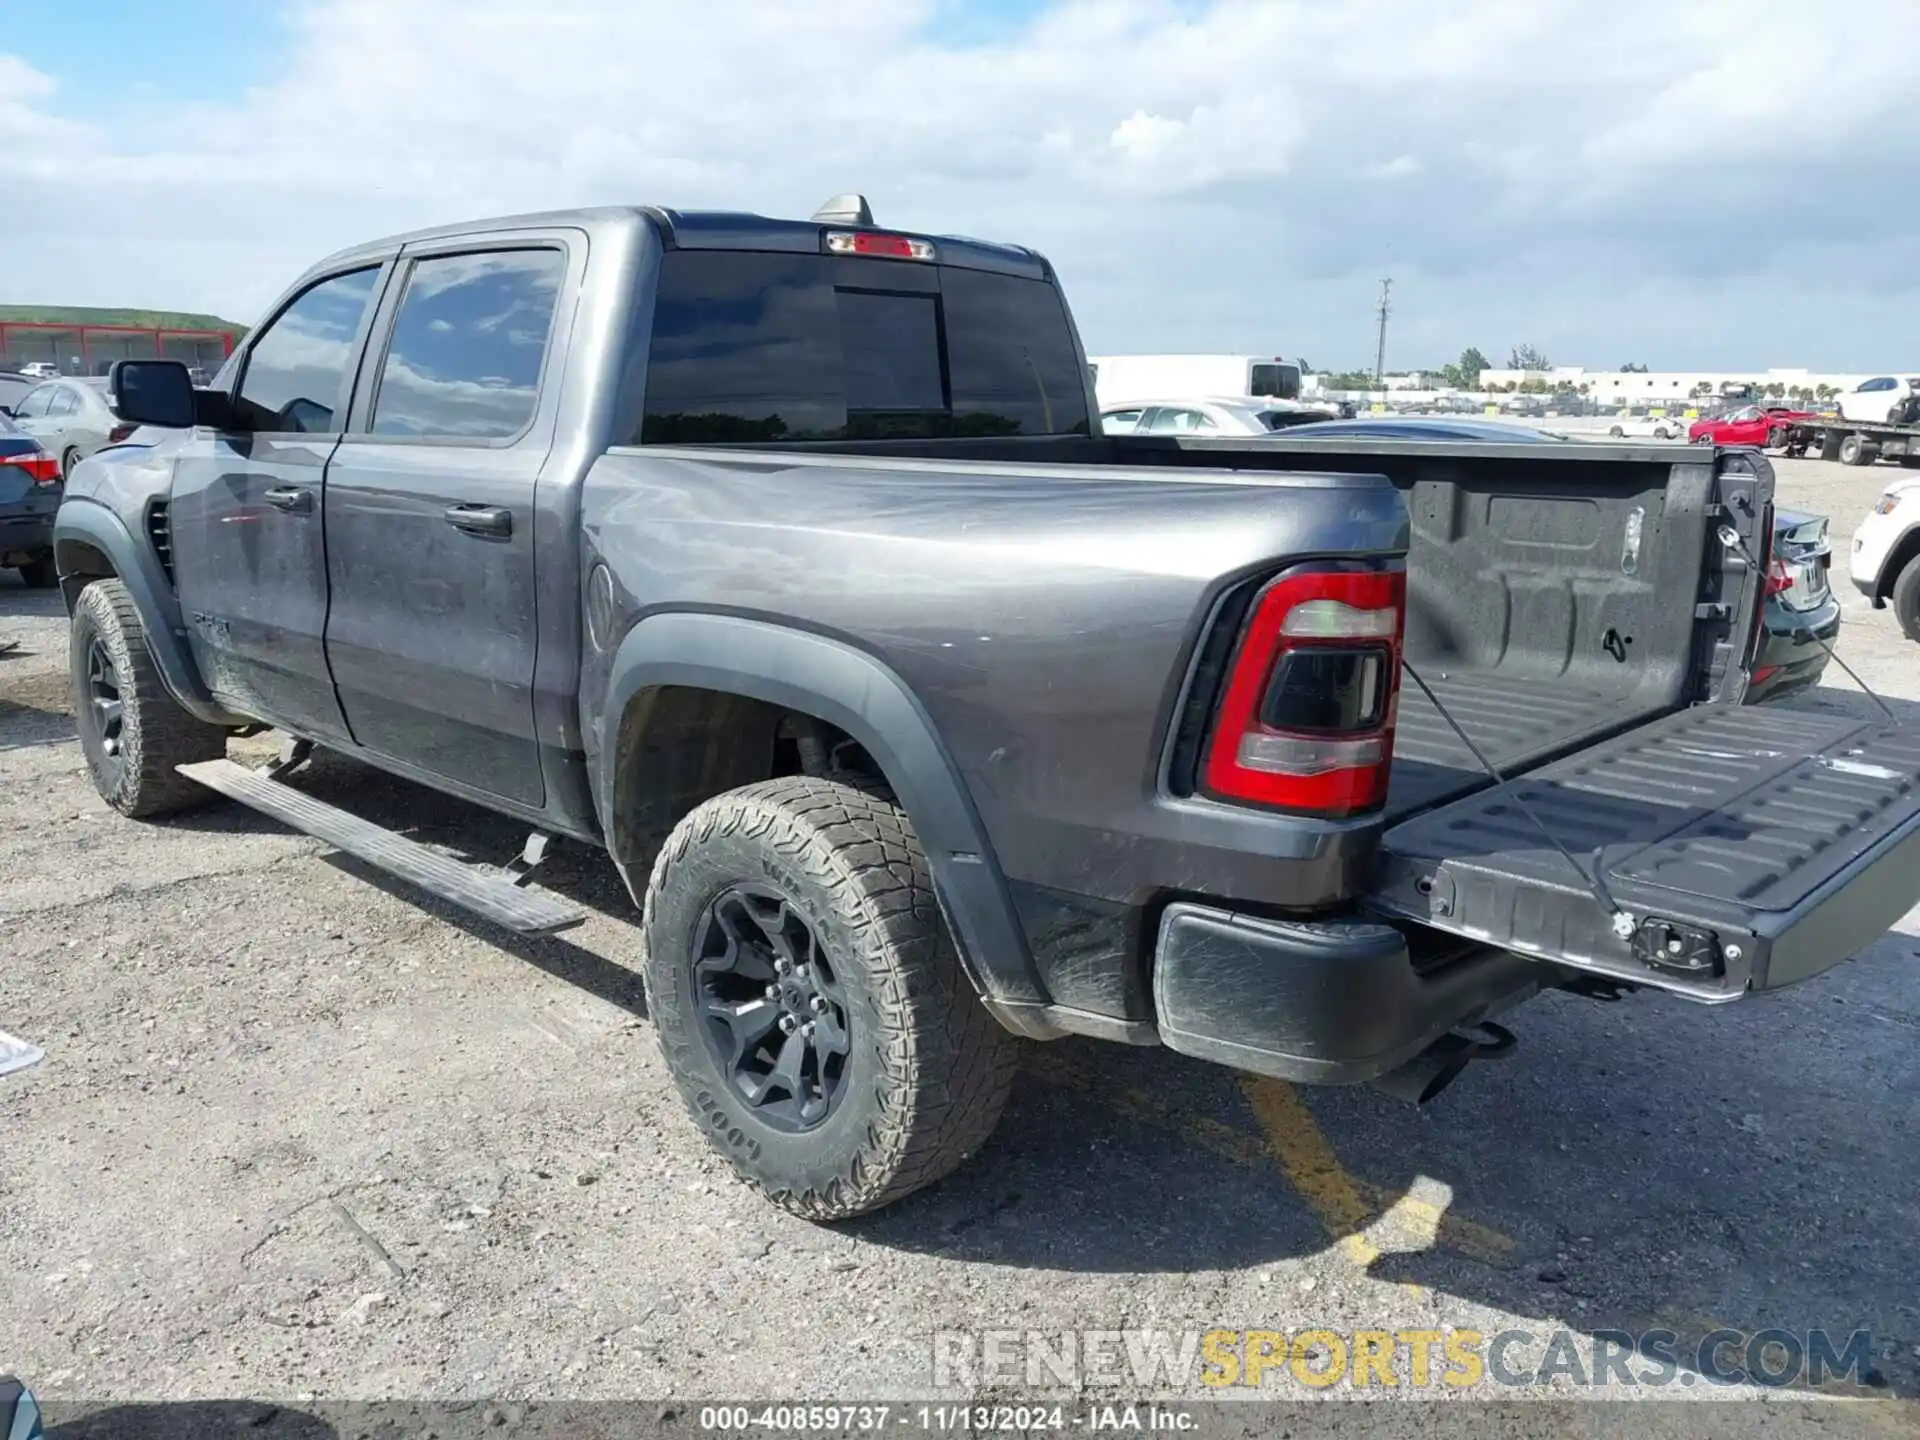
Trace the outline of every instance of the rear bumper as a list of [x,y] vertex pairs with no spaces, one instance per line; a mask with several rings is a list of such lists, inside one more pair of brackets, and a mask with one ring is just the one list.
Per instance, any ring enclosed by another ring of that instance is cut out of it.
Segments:
[[50,508],[38,511],[10,507],[0,513],[0,559],[18,554],[38,557],[52,552],[55,509]]
[[1454,1027],[1493,1015],[1529,997],[1554,978],[1550,967],[1508,952],[1479,948],[1425,973],[1415,966],[1403,934],[1389,925],[1362,921],[1303,924],[1252,916],[1190,903],[1169,906],[1160,923],[1153,985],[1160,1039],[1176,1051],[1265,1075],[1323,1085],[1368,1081],[1400,1066]]
[[1817,684],[1828,664],[1828,652],[1819,642],[1833,643],[1840,630],[1842,610],[1831,595],[1819,606],[1806,612],[1793,612],[1771,604],[1765,614],[1761,640],[1753,663],[1754,682],[1747,693],[1747,704],[1773,700]]

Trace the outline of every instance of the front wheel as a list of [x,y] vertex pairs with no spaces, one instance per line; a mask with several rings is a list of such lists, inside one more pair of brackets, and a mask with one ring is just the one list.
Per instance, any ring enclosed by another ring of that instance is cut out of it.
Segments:
[[1909,640],[1920,642],[1920,555],[1907,562],[1895,579],[1889,593],[1890,604],[1903,631]]
[[1623,427],[1617,424],[1610,427],[1609,432],[1610,437],[1615,438],[1624,438],[1625,433]]
[[742,787],[702,804],[680,823],[659,853],[645,897],[643,976],[661,1050],[695,1121],[737,1172],[782,1207],[812,1220],[840,1220],[879,1208],[947,1175],[986,1141],[1007,1101],[1017,1045],[980,1003],[961,967],[936,901],[926,860],[907,815],[884,794],[836,781],[792,776]]
[[157,816],[210,799],[213,793],[178,774],[175,766],[224,756],[226,731],[189,715],[166,691],[146,645],[137,608],[122,581],[107,579],[92,582],[80,594],[70,629],[70,661],[75,723],[93,782],[101,797],[121,813],[137,818]]

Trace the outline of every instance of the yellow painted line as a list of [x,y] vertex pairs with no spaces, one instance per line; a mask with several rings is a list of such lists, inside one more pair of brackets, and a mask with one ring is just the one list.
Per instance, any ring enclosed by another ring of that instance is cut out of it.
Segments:
[[[1225,1123],[1209,1115],[1174,1108],[1156,1096],[1137,1088],[1116,1092],[1094,1080],[1053,1046],[1040,1046],[1031,1051],[1025,1068],[1037,1079],[1099,1098],[1119,1115],[1173,1134],[1201,1149],[1235,1163],[1260,1168],[1272,1166],[1278,1158],[1268,1138]],[[1410,1249],[1438,1246],[1490,1265],[1501,1265],[1515,1248],[1515,1241],[1501,1232],[1460,1217],[1446,1207],[1396,1189],[1378,1186],[1356,1176],[1346,1181],[1363,1216],[1359,1227],[1391,1232]],[[1302,1192],[1311,1206],[1314,1198]],[[1279,1085],[1284,1082],[1251,1082]]]
[[1307,1200],[1328,1232],[1355,1266],[1364,1269],[1379,1257],[1379,1251],[1363,1232],[1374,1215],[1294,1088],[1285,1082],[1251,1075],[1242,1080],[1242,1088],[1266,1136],[1270,1152],[1294,1188]]

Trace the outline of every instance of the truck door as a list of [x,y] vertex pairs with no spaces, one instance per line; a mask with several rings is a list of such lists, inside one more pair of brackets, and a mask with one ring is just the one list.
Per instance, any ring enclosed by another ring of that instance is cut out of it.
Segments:
[[169,533],[181,608],[197,663],[212,692],[232,709],[316,739],[348,738],[323,652],[328,586],[321,510],[324,470],[343,427],[356,362],[371,318],[384,267],[378,259],[316,280],[299,292],[251,339],[239,363],[229,429],[196,432],[178,454],[174,488],[164,513],[149,514],[148,527]]
[[327,476],[325,514],[332,599],[325,646],[342,707],[356,742],[379,755],[482,794],[539,806],[545,795],[532,701],[537,653],[535,495],[552,442],[560,370],[554,320],[568,279],[568,240],[461,243],[408,248],[375,330],[388,338],[365,365],[352,429],[335,452]]

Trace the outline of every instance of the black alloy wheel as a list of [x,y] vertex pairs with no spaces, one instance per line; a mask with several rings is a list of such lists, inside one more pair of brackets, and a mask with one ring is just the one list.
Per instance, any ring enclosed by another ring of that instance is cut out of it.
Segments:
[[113,657],[103,637],[96,633],[89,642],[86,658],[86,721],[108,775],[116,783],[124,765],[123,740],[124,708],[121,678]]
[[847,997],[810,926],[795,907],[770,886],[738,882],[715,897],[702,916],[695,934],[693,971],[702,1032],[711,1054],[741,1100],[766,1124],[790,1134],[809,1130],[825,1120],[843,1094],[852,1047]]

